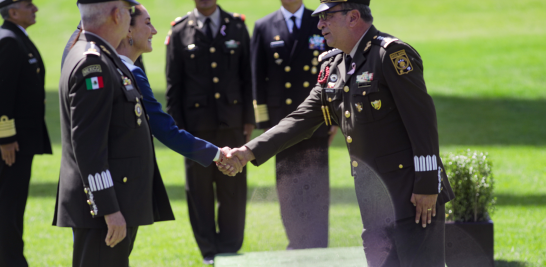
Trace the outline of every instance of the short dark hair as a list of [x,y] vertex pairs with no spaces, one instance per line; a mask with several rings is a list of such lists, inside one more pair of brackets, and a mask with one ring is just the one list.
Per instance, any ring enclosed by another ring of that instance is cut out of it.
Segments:
[[10,18],[9,15],[9,10],[15,8],[19,7],[17,6],[22,2],[17,2],[10,4],[4,7],[0,8],[0,13],[1,17],[5,20]]
[[[346,10],[355,10],[359,11],[360,15],[364,22],[369,23],[373,23],[373,18],[371,10],[368,6],[364,4],[354,3],[342,3],[341,5],[342,9]],[[348,11],[343,13],[347,14]]]
[[136,7],[135,6],[135,10],[133,14],[131,14],[131,17],[130,26],[134,26],[135,25],[135,21],[136,17],[140,16],[141,14],[142,16],[142,11]]

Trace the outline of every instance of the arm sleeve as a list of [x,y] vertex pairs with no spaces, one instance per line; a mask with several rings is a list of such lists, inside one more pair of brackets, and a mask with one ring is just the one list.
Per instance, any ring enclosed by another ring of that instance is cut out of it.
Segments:
[[[69,97],[70,113],[71,140],[82,181],[92,205],[93,217],[107,215],[120,211],[108,163],[108,139],[114,96],[115,84],[110,76],[108,67],[97,57],[89,56],[75,70],[70,81]],[[89,74],[83,77],[82,69],[92,65],[100,65],[102,72]]]
[[173,118],[178,126],[182,129],[186,128],[183,117],[183,106],[182,99],[184,87],[183,80],[184,68],[182,55],[181,55],[179,50],[183,48],[180,42],[180,38],[178,37],[178,33],[173,30],[172,36],[170,37],[171,41],[167,44],[166,63],[166,78],[167,82],[166,97],[166,110]]
[[409,137],[414,155],[415,179],[413,193],[420,194],[439,194],[441,180],[440,173],[439,141],[438,138],[437,121],[434,103],[431,97],[427,92],[423,74],[423,65],[420,57],[410,46],[399,44],[395,44],[388,47],[383,59],[383,69],[384,75]]
[[15,101],[18,83],[23,64],[29,64],[20,56],[22,52],[19,48],[16,40],[12,38],[4,38],[0,43],[0,65],[0,144],[8,144],[17,141],[16,131],[15,126],[16,122],[14,118],[15,114]]
[[311,137],[316,130],[325,122],[321,108],[321,87],[317,86],[311,92],[307,98],[297,109],[282,120],[277,125],[245,145],[254,153],[256,160],[251,162],[258,166],[264,163],[273,156],[299,142]]
[[141,90],[144,99],[143,101],[148,114],[150,117],[150,126],[152,133],[158,140],[171,149],[187,158],[197,162],[201,165],[206,167],[211,164],[218,151],[218,147],[206,141],[195,137],[184,130],[180,130],[171,116],[163,112],[161,105],[155,98],[147,78],[143,71],[138,67],[132,70],[138,86]]
[[250,39],[248,31],[246,25],[242,29],[242,51],[240,63],[240,70],[242,89],[243,93],[244,109],[244,117],[243,119],[245,124],[255,124],[254,111],[253,106],[252,83],[250,52]]
[[262,31],[260,25],[256,23],[255,26],[251,44],[251,56],[252,78],[252,88],[254,103],[255,122],[258,128],[262,129],[271,127],[269,119],[269,113],[267,107],[266,82],[265,80],[267,71],[267,66],[264,48],[262,44]]

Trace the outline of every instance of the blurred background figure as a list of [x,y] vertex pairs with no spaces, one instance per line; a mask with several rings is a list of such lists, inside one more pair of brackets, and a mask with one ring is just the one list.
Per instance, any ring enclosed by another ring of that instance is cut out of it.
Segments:
[[44,88],[45,68],[39,52],[28,36],[26,29],[36,23],[36,13],[38,9],[31,0],[18,1],[5,0],[0,2],[0,13],[4,21],[0,29],[0,149],[2,157],[0,164],[0,266],[20,267],[28,265],[23,253],[24,248],[23,235],[23,220],[27,199],[33,159],[36,154],[52,154],[51,146],[45,122],[45,93]]
[[[254,126],[250,61],[250,41],[243,15],[227,13],[216,4],[216,0],[195,0],[196,8],[184,17],[180,17],[175,20],[165,42],[167,46],[167,64],[166,68],[167,88],[166,96],[168,113],[172,116],[180,129],[184,129],[195,136],[220,146],[239,147],[249,140]],[[186,191],[190,220],[195,238],[206,264],[212,264],[215,254],[237,252],[242,246],[244,232],[247,188],[246,168],[234,178],[228,179],[214,166],[204,167],[186,158]],[[215,219],[215,197],[217,197],[218,207],[217,223]]]
[[[265,130],[278,124],[280,120],[295,110],[307,98],[317,79],[318,71],[318,57],[328,47],[317,26],[319,19],[311,16],[313,11],[305,8],[302,0],[281,0],[281,8],[256,22],[251,45],[252,76],[254,104],[257,127]],[[283,151],[276,156],[276,168],[277,190],[280,205],[282,220],[289,242],[287,249],[298,249],[327,247],[328,243],[329,182],[328,147],[337,130],[337,126],[328,126],[324,125],[319,127],[311,137]]]

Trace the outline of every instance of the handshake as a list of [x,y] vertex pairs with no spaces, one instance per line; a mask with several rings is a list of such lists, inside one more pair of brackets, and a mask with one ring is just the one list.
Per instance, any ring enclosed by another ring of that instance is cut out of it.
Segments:
[[232,149],[228,147],[225,147],[220,150],[221,151],[220,156],[216,164],[219,170],[224,174],[230,176],[234,176],[238,173],[241,173],[244,167],[250,161],[255,159],[253,152],[245,146],[240,147]]

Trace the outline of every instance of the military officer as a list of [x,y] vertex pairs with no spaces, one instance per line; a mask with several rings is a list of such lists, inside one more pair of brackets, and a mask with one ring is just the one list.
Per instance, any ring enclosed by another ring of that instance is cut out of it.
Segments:
[[78,0],[83,30],[67,56],[62,71],[60,83],[60,97],[62,148],[62,157],[56,206],[53,224],[62,227],[72,227],[74,236],[73,257],[73,266],[129,266],[129,258],[139,226],[152,224],[157,221],[173,220],[174,216],[156,163],[146,109],[142,104],[142,96],[133,76],[114,49],[127,34],[134,5],[138,5],[137,1]]
[[5,0],[0,2],[0,13],[5,22],[0,28],[0,153],[2,157],[0,161],[0,266],[28,266],[23,253],[24,248],[23,235],[23,220],[31,175],[31,168],[34,156],[38,154],[51,154],[51,147],[45,121],[45,95],[44,86],[45,68],[39,52],[28,36],[26,29],[36,23],[35,14],[38,10],[31,0],[19,1]]
[[[216,5],[216,0],[207,1],[195,0],[196,8],[185,16],[176,19],[165,41],[167,48],[167,90],[166,94],[167,111],[175,120],[179,128],[184,129],[197,137],[208,141],[222,147],[226,146],[233,147],[242,145],[249,140],[254,124],[250,62],[250,40],[243,15],[226,12]],[[237,252],[242,245],[244,231],[246,200],[246,169],[234,179],[226,179],[214,166],[204,167],[186,159],[186,187],[190,220],[196,241],[206,264],[212,264],[214,255],[220,253]],[[215,223],[215,196],[218,196],[218,221]]]
[[[318,74],[318,56],[328,48],[320,30],[315,27],[318,23],[318,18],[310,16],[313,11],[305,8],[302,0],[281,0],[281,8],[256,22],[251,44],[253,79],[253,91],[256,122],[258,127],[267,129],[276,125],[282,119],[295,110],[309,94]],[[282,219],[289,242],[287,249],[298,249],[328,247],[328,208],[329,204],[328,145],[337,130],[337,126],[329,126],[323,125],[309,138],[279,153],[276,158],[277,191],[279,199]],[[302,163],[306,168],[301,168]]]
[[409,45],[392,36],[377,30],[374,26],[368,0],[348,0],[342,3],[334,0],[323,0],[321,4],[314,13],[320,17],[318,26],[329,45],[338,48],[323,55],[317,83],[308,98],[293,112],[272,129],[238,149],[232,150],[228,156],[236,155],[245,162],[252,159],[254,164],[260,165],[277,153],[311,135],[320,125],[338,123],[344,135],[351,159],[351,166],[364,229],[362,234],[364,249],[369,266],[445,266],[444,251],[444,204],[454,197],[440,158],[436,114],[432,98],[428,95],[423,76],[423,64],[420,55]]

